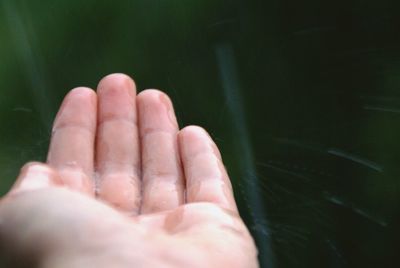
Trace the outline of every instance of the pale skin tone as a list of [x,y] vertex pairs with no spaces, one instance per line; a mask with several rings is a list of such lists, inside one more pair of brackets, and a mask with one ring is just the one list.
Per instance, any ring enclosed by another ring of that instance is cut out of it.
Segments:
[[82,87],[72,90],[65,98],[55,119],[48,155],[47,163],[29,163],[25,165],[11,190],[0,202],[0,257],[6,260],[11,267],[80,268],[85,267],[233,267],[257,268],[257,250],[248,230],[239,215],[233,194],[232,186],[222,161],[218,148],[204,129],[194,126],[179,129],[171,101],[167,95],[157,90],[146,90],[137,95],[135,82],[124,74],[111,74],[101,80],[96,91]]

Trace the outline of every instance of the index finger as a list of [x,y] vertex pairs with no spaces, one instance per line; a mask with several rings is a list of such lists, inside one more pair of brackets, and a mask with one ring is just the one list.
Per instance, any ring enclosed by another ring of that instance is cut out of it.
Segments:
[[204,129],[196,126],[190,126],[181,130],[178,137],[181,155],[186,182],[186,198],[188,203],[193,202],[208,202],[213,203],[227,209],[237,212],[237,206],[233,195],[233,191],[231,183],[222,161],[219,151],[212,139]]
[[77,190],[91,194],[94,194],[94,182],[92,176],[93,172],[94,152],[94,144],[96,128],[97,106],[97,97],[95,92],[88,88],[81,87],[74,89],[68,93],[64,100],[56,117],[54,124],[47,161],[50,166],[58,170],[63,183]]

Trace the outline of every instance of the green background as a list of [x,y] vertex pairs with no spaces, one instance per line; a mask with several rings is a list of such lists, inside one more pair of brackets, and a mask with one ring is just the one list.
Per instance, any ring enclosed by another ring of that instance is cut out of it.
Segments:
[[220,147],[233,182],[241,212],[258,242],[262,267],[398,267],[400,208],[400,6],[398,1],[346,0],[263,0],[231,1],[209,0],[127,0],[115,1],[95,0],[43,1],[0,0],[0,193],[7,192],[23,163],[32,160],[45,161],[53,117],[64,95],[75,86],[95,87],[100,78],[108,73],[123,72],[133,76],[139,89],[158,88],[171,95],[181,125],[196,124],[207,128]]

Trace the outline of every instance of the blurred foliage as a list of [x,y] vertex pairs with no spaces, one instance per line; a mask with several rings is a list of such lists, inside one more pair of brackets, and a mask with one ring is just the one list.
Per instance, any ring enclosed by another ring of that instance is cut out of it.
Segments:
[[[396,247],[399,241],[400,207],[400,87],[400,30],[399,2],[387,0],[375,1],[260,0],[234,1],[210,0],[125,0],[115,1],[95,0],[43,1],[0,0],[0,179],[0,192],[5,193],[12,183],[21,165],[30,160],[45,161],[52,120],[63,97],[71,88],[82,85],[93,87],[102,76],[114,72],[124,72],[134,77],[139,89],[158,88],[167,92],[173,100],[181,125],[198,124],[208,129],[222,150],[226,165],[232,177],[241,211],[259,244],[271,245],[272,253],[265,252],[268,248],[260,247],[262,257],[274,258],[275,267],[399,267]],[[226,67],[218,59],[217,48],[222,44],[234,52],[227,61],[235,72],[230,72],[240,94],[230,100],[229,89],[221,77]],[[260,196],[267,216],[258,216],[252,196]],[[243,147],[256,167],[250,174],[243,164]],[[273,262],[264,259],[263,264]]]

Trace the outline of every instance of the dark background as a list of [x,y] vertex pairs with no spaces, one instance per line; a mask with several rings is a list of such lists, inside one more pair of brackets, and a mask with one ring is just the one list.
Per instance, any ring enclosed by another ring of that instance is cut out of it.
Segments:
[[87,0],[43,1],[0,0],[0,193],[4,194],[11,185],[23,163],[32,160],[45,161],[52,120],[63,97],[73,87],[84,85],[94,88],[101,77],[111,72],[124,72],[134,77],[139,89],[159,88],[171,95],[181,125],[196,124],[207,128],[221,148],[225,163],[233,181],[241,212],[258,242],[262,267],[399,267],[400,183],[400,2],[385,0],[324,0],[221,1],[217,0],[139,0],[123,1]]

